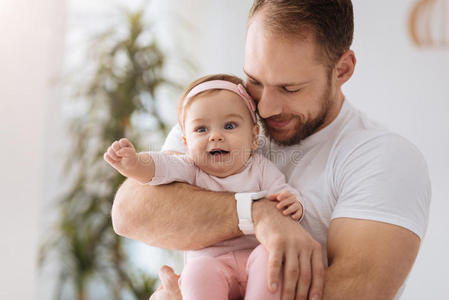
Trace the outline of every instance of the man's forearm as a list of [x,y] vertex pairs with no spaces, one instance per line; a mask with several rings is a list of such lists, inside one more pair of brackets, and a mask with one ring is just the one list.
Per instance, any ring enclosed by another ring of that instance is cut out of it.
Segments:
[[384,300],[393,299],[397,292],[408,276],[417,255],[420,243],[420,238],[412,232],[402,227],[386,223],[360,219],[340,218],[331,221],[328,233],[327,247],[329,266],[325,274],[325,287],[324,300],[337,300],[342,299],[346,300],[359,299],[375,300],[379,299]]
[[181,183],[157,186],[142,185],[132,179],[127,179],[117,192],[112,209],[112,218],[114,229],[120,235],[158,247],[181,250],[202,248],[227,239],[239,236],[241,233],[238,229],[238,222],[235,201],[232,193],[206,191],[194,186]]

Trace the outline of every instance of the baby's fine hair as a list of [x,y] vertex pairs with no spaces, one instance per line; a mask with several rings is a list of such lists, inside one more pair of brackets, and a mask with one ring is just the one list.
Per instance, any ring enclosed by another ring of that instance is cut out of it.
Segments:
[[178,121],[182,128],[183,126],[184,120],[182,120],[182,115],[183,115],[182,111],[184,110],[184,116],[189,107],[193,102],[196,97],[200,95],[211,94],[215,93],[220,89],[214,90],[208,90],[200,93],[192,97],[187,106],[184,107],[184,102],[186,101],[186,97],[193,88],[200,84],[208,81],[217,80],[222,80],[231,82],[237,85],[241,84],[245,87],[244,81],[240,78],[233,75],[225,74],[211,74],[213,75],[208,75],[200,78],[191,83],[185,90],[182,95],[179,102],[178,107]]

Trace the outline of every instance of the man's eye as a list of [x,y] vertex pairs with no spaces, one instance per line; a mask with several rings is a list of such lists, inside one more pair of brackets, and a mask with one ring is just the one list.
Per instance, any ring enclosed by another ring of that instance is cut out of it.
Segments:
[[283,86],[282,89],[284,92],[291,93],[295,93],[300,91],[302,89],[298,88],[288,88],[285,86]]
[[247,79],[247,83],[251,85],[258,86],[261,84],[257,81],[249,79],[248,81]]
[[228,130],[236,128],[236,124],[233,122],[229,122],[225,124],[224,128]]
[[195,128],[195,130],[193,131],[200,133],[202,133],[207,132],[207,128],[203,126],[199,127]]

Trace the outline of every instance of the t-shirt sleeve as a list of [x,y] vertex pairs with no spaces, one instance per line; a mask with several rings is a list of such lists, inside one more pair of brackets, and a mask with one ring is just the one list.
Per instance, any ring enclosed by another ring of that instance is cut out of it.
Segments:
[[149,152],[154,162],[155,166],[155,175],[151,181],[147,184],[154,185],[158,185],[165,184],[177,181],[191,184],[195,184],[196,172],[196,167],[193,162],[188,156],[184,155],[171,155],[161,152]]
[[405,139],[395,134],[383,134],[357,144],[336,162],[334,183],[337,200],[336,206],[333,212],[332,219],[344,217],[373,220],[392,224],[406,228],[416,234],[422,239],[427,228],[431,191],[430,182],[427,167],[423,157],[416,147]]
[[182,140],[182,130],[177,122],[176,124],[171,130],[166,138],[166,139],[162,147],[161,151],[173,151],[181,153],[186,153],[186,148]]
[[278,193],[284,190],[290,191],[296,198],[303,208],[303,214],[301,217],[300,221],[303,219],[305,208],[300,194],[297,190],[287,183],[285,175],[279,170],[275,164],[266,158],[258,154],[258,158],[262,167],[262,190],[267,191],[268,195]]

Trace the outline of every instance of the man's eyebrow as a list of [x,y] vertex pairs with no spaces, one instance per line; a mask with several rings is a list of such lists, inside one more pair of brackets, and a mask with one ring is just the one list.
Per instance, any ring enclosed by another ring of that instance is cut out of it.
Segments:
[[[293,82],[277,83],[271,84],[269,85],[278,86],[299,86],[304,85],[312,81],[313,80],[307,80],[309,81],[299,82]],[[245,70],[243,68],[243,71],[250,79],[254,81],[259,82],[254,76],[250,74]]]
[[258,81],[254,76],[249,73],[244,69],[243,68],[243,72],[251,79],[255,81]]
[[310,79],[309,81],[299,82],[286,83],[280,84],[283,86],[301,86],[306,84],[312,81]]

